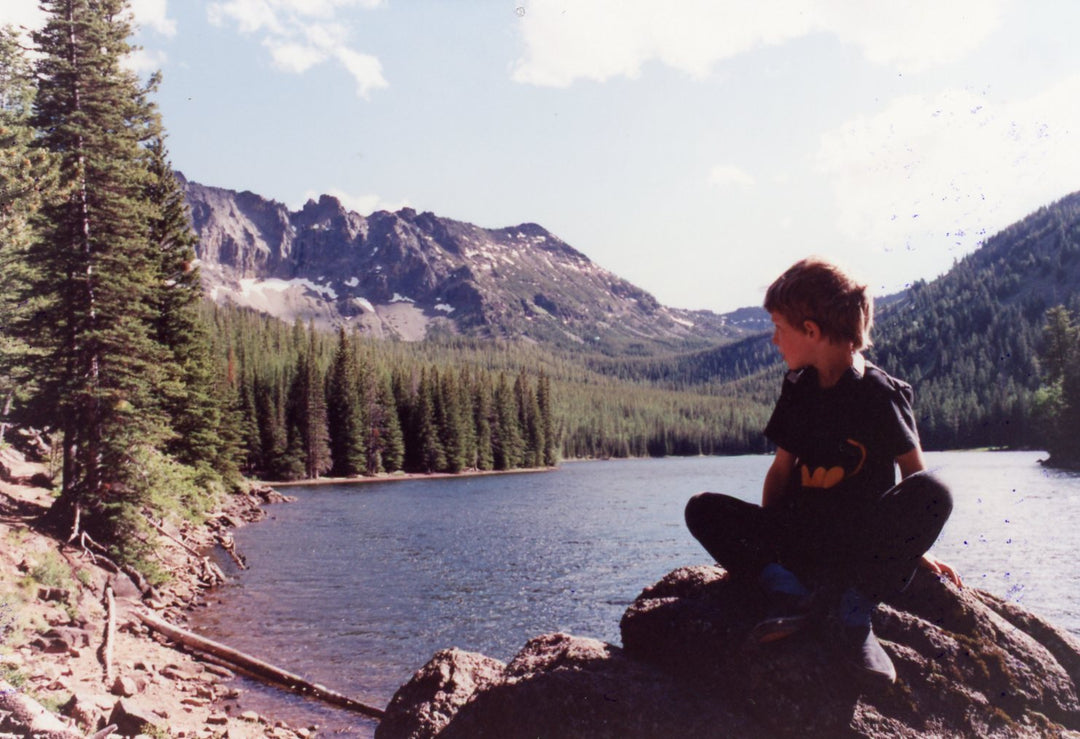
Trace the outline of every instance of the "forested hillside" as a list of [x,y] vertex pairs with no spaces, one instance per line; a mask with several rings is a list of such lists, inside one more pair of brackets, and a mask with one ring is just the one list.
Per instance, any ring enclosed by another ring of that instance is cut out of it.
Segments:
[[[1075,309],[1080,305],[1080,196],[1079,192],[1046,207],[988,239],[983,247],[958,262],[947,274],[930,282],[920,281],[902,293],[881,298],[868,358],[915,385],[919,425],[925,446],[932,449],[996,446],[1032,447],[1046,444],[1035,419],[1034,394],[1043,381],[1039,362],[1047,311],[1058,304]],[[655,384],[674,389],[742,398],[746,402],[772,404],[783,369],[767,332],[715,349],[664,358],[594,359],[590,366],[603,374],[636,383]]]
[[1039,358],[1048,309],[1060,304],[1075,307],[1080,296],[1080,192],[1044,208],[989,239],[982,248],[960,261],[948,274],[930,283],[919,282],[882,316],[873,356],[882,366],[910,379],[918,387],[921,429],[928,445],[936,448],[999,445],[1033,445],[1041,442],[1033,425],[1033,396],[1042,381]]

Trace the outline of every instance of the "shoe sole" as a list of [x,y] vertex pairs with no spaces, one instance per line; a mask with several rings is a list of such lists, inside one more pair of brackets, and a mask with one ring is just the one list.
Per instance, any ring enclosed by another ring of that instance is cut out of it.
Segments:
[[758,623],[751,632],[752,638],[759,644],[767,644],[785,639],[804,630],[808,620],[808,616],[802,615],[787,616],[768,619]]

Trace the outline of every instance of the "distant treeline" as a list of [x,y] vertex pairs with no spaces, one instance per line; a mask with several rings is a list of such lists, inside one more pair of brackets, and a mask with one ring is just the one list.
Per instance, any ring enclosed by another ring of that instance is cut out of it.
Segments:
[[290,327],[278,321],[233,308],[210,308],[210,319],[226,358],[225,374],[234,402],[233,419],[243,473],[266,479],[295,480],[327,475],[347,477],[399,471],[431,473],[552,466],[558,462],[558,441],[554,423],[550,379],[541,371],[533,377],[522,368],[512,374],[415,358],[405,361],[341,328],[335,337],[298,324]]
[[244,309],[206,304],[203,311],[209,334],[213,336],[226,395],[234,397],[230,436],[238,441],[241,471],[260,478],[290,480],[318,477],[366,475],[402,470],[412,472],[452,472],[549,466],[564,458],[599,458],[764,452],[768,449],[761,433],[769,408],[759,402],[704,393],[674,391],[608,377],[586,367],[578,355],[536,347],[460,338],[416,343],[387,342],[340,330],[335,335],[279,321]]

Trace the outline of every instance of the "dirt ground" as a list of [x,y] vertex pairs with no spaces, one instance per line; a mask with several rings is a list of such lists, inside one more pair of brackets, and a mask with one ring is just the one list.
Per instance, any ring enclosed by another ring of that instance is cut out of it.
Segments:
[[[65,544],[37,529],[36,520],[52,502],[51,490],[26,483],[41,467],[8,457],[5,462],[17,483],[0,481],[0,736],[31,736],[30,717],[9,714],[13,705],[43,706],[50,714],[37,716],[33,729],[65,730],[70,737],[92,736],[109,722],[121,726],[112,736],[142,734],[158,737],[305,737],[317,735],[317,727],[294,727],[236,708],[237,690],[226,686],[229,670],[194,657],[154,634],[135,617],[137,609],[148,609],[173,624],[183,626],[186,612],[207,584],[207,562],[164,535],[161,564],[172,577],[147,600],[126,574],[113,572],[80,547]],[[166,524],[165,531],[198,553],[213,543],[214,527],[173,527]],[[262,514],[256,497],[240,496],[215,518],[234,525]],[[112,639],[106,637],[108,592],[113,593],[115,629]]]

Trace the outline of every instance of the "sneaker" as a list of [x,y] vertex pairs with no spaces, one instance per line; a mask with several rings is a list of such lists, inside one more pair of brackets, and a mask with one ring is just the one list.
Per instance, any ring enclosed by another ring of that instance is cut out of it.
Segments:
[[862,677],[885,684],[895,684],[897,677],[896,669],[891,659],[870,627],[841,627],[839,641],[843,656],[850,666]]
[[759,644],[765,644],[784,639],[803,630],[810,621],[811,603],[811,596],[803,596],[775,593],[770,595],[766,618],[756,624],[751,633],[751,638]]

